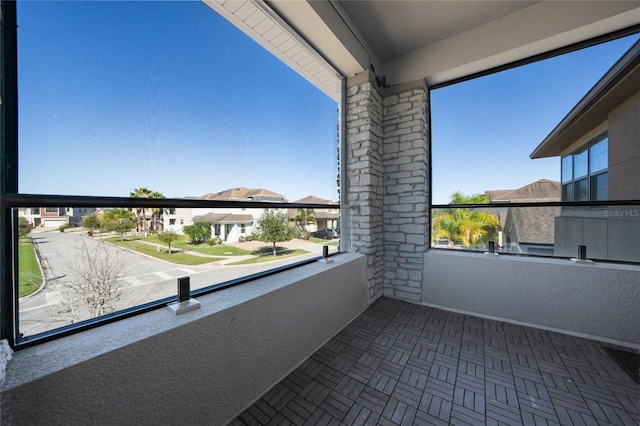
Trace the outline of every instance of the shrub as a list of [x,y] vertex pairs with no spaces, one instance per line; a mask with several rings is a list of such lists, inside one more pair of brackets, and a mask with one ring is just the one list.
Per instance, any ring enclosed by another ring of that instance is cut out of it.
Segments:
[[206,240],[205,243],[210,246],[222,244],[222,240],[218,237],[214,237]]

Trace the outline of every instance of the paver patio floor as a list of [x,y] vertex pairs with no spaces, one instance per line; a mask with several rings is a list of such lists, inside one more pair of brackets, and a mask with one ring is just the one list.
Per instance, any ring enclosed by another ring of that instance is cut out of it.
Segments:
[[640,386],[603,350],[608,344],[558,333],[441,310],[382,297],[230,424],[235,425],[491,425],[550,424],[573,425],[640,425]]

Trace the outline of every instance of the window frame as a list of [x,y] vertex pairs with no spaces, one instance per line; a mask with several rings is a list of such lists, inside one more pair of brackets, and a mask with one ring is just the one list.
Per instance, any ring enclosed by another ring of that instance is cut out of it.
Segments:
[[[126,208],[237,208],[243,210],[257,208],[297,209],[303,208],[326,209],[330,207],[341,210],[344,191],[340,191],[340,205],[330,204],[309,204],[263,201],[227,201],[192,199],[149,199],[139,198],[62,195],[22,194],[18,191],[18,98],[17,6],[15,1],[0,0],[0,95],[3,101],[0,105],[0,189],[0,272],[0,339],[6,339],[13,349],[22,349],[163,307],[177,300],[177,295],[121,310],[114,313],[64,326],[32,336],[24,337],[20,335],[19,322],[18,271],[16,267],[18,248],[18,209],[23,208],[59,208],[64,205],[79,208],[117,207]],[[264,271],[191,291],[192,296],[204,295],[315,262],[323,256],[317,257],[280,266]],[[346,82],[342,76],[341,93],[342,102],[339,106],[338,124],[339,128],[337,144],[341,153],[346,139],[344,125],[344,99],[346,91]],[[340,244],[337,254],[344,252]],[[184,219],[180,217],[180,223],[184,224]]]
[[[608,178],[607,181],[607,186],[606,190],[607,198],[603,199],[593,198],[594,194],[593,179],[604,175],[608,175],[608,131],[605,131],[578,148],[574,150],[566,155],[561,157],[561,174],[562,196],[562,202],[605,201],[608,199]],[[607,167],[599,169],[592,173],[592,148],[606,140],[607,142]],[[586,152],[586,174],[582,174],[576,177],[576,159],[578,155],[584,155]],[[585,191],[586,195],[586,199],[578,198],[576,187],[584,182],[586,182],[586,186]],[[566,181],[562,178],[565,174],[565,159],[572,159],[566,162],[571,164],[571,180]],[[569,192],[564,190],[571,187],[571,199],[565,198],[565,194]]]

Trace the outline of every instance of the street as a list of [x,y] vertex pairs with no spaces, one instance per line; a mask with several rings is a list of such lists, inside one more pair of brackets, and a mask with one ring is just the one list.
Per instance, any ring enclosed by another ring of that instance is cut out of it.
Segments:
[[[71,303],[78,297],[68,285],[77,277],[83,253],[93,252],[100,243],[99,240],[84,236],[77,232],[43,232],[31,234],[40,259],[46,280],[42,287],[34,293],[19,300],[19,330],[24,336],[28,336],[60,327],[89,317],[88,313],[83,314],[77,303]],[[122,270],[118,271],[119,285],[125,293],[116,303],[117,310],[124,309],[168,297],[176,294],[177,278],[189,275],[192,290],[235,279],[322,254],[322,245],[310,243],[301,248],[311,253],[291,258],[269,262],[238,266],[229,266],[220,261],[201,265],[189,266],[170,263],[109,245],[105,248],[109,251],[109,257],[120,259],[123,265]],[[331,251],[335,251],[336,247],[331,247]],[[232,260],[241,260],[241,256]]]

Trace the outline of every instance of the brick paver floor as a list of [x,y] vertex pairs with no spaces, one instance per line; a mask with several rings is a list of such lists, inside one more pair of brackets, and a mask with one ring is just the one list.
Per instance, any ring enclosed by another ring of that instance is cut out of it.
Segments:
[[524,424],[537,425],[640,425],[640,387],[603,349],[607,344],[563,334],[431,308],[382,297],[288,376],[230,424],[237,425],[516,425]]

